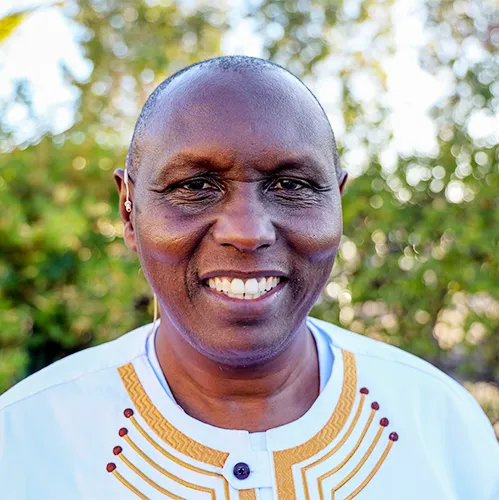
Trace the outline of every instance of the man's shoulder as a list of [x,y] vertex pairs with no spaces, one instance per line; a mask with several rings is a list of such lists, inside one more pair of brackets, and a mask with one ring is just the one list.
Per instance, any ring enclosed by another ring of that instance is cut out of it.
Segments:
[[469,401],[472,397],[464,387],[445,373],[425,360],[397,347],[347,330],[322,320],[311,318],[313,324],[325,332],[333,344],[354,354],[358,362],[363,362],[375,365],[391,376],[399,376],[408,377],[425,385],[431,385],[438,393],[442,390],[459,398],[463,398]]
[[[493,457],[499,456],[496,439],[490,422],[474,397],[458,382],[430,363],[414,355],[399,348],[344,329],[335,325],[316,319],[311,319],[312,324],[324,332],[329,338],[333,345],[354,355],[357,369],[369,383],[381,389],[391,387],[387,395],[395,398],[396,405],[407,408],[420,418],[435,419],[433,428],[442,433],[442,424],[446,415],[452,415],[452,425],[445,424],[446,432],[464,433],[464,429],[473,428],[475,435]],[[429,411],[421,411],[422,405]]]
[[145,348],[145,340],[150,329],[150,324],[129,332],[114,340],[107,342],[95,347],[88,348],[59,360],[26,378],[0,396],[0,410],[20,402],[45,391],[49,391],[54,388],[77,381],[81,381],[94,374],[118,367],[130,361],[144,352]]

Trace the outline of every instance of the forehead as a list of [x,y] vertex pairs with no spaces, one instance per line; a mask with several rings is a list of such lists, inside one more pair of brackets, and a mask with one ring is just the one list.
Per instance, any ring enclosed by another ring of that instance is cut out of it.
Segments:
[[201,68],[194,69],[174,79],[158,99],[146,124],[141,143],[141,167],[152,173],[173,158],[184,155],[223,157],[235,162],[260,161],[264,158],[277,162],[284,156],[295,157],[306,155],[333,168],[332,142],[330,128],[318,104],[310,93],[296,78],[282,70],[237,71]]

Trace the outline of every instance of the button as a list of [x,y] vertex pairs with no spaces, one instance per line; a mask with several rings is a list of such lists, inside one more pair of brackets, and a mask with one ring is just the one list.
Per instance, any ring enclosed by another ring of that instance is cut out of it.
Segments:
[[246,463],[242,462],[240,462],[235,465],[233,469],[233,473],[236,478],[240,480],[243,480],[249,477],[251,471],[249,467]]
[[261,488],[272,488],[274,484],[273,473],[273,456],[271,451],[260,451],[252,450],[248,447],[240,446],[241,449],[230,453],[225,462],[223,468],[223,476],[232,488],[239,490]]

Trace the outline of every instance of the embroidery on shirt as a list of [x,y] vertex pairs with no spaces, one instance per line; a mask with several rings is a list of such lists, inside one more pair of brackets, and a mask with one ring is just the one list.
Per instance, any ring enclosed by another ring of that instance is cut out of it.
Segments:
[[106,467],[107,471],[113,474],[123,485],[129,489],[140,498],[143,500],[148,500],[146,496],[144,495],[126,480],[116,469],[116,464],[111,462],[109,463],[108,463]]
[[[149,398],[140,382],[132,364],[130,363],[117,369],[134,406],[148,426],[162,440],[175,450],[188,457],[198,461],[222,469],[229,454],[208,447],[188,437],[166,420]],[[154,439],[150,435],[141,425],[135,417],[133,409],[129,408],[124,411],[125,416],[144,439],[167,459],[187,469],[200,474],[214,477],[223,482],[224,499],[229,500],[229,485],[222,473],[206,470],[191,464],[181,459],[169,452]],[[217,497],[214,489],[187,482],[167,471],[153,460],[139,447],[131,436],[127,428],[121,428],[118,435],[123,438],[134,452],[164,476],[189,489],[208,493],[213,500]],[[145,480],[141,475],[141,471],[130,466],[131,462],[123,462],[140,477]],[[171,491],[166,493],[157,488],[158,484],[149,484],[153,487],[167,496],[172,495]],[[120,452],[119,457],[123,460],[124,455]]]
[[170,422],[165,419],[149,398],[138,377],[131,362],[117,369],[134,406],[147,424],[159,437],[174,449],[185,455],[198,461],[222,468],[229,454],[206,446],[190,438],[172,425]]
[[[350,460],[354,454],[359,448],[373,420],[375,412],[379,409],[378,403],[374,402],[371,406],[372,410],[368,420],[355,446],[341,463],[328,472],[324,474],[317,479],[320,500],[324,500],[323,481],[333,475],[344,467]],[[385,428],[389,423],[388,419],[382,418],[380,421],[380,426],[372,442],[360,461],[352,471],[332,489],[331,499],[334,500],[336,492],[355,476],[372,453],[378,442]],[[374,475],[373,471],[368,475],[368,479],[364,481],[362,487],[356,490],[346,498],[352,498],[358,494]],[[378,466],[375,466],[375,471],[377,471],[387,453],[386,453]],[[389,448],[391,448],[392,441],[389,441]]]
[[296,499],[296,495],[292,469],[293,466],[311,458],[322,450],[333,441],[343,428],[351,412],[355,397],[357,381],[355,357],[351,352],[342,349],[342,354],[344,367],[342,391],[335,409],[325,426],[314,436],[308,441],[298,446],[273,453],[274,457],[274,465],[276,476],[277,497],[292,500]]
[[[323,429],[307,442],[295,448],[274,452],[274,457],[278,497],[293,500],[297,498],[296,487],[293,475],[293,467],[297,468],[300,473],[304,496],[305,500],[317,497],[315,493],[312,497],[307,472],[312,470],[317,466],[331,459],[342,448],[359,425],[369,390],[365,388],[360,389],[360,398],[355,412],[347,429],[339,441],[328,451],[317,459],[303,466],[299,464],[321,453],[342,431],[352,412],[356,393],[357,379],[354,354],[343,351],[344,371],[344,377],[342,391],[338,403],[331,417]],[[323,482],[333,476],[352,460],[356,452],[360,449],[380,407],[379,402],[372,402],[369,416],[361,428],[360,436],[342,461],[327,472],[316,478],[316,485],[320,500],[324,500],[329,497],[324,490],[330,491],[331,500],[335,500],[339,491],[353,478],[357,475],[376,448],[389,422],[387,418],[381,418],[378,430],[368,448],[354,468],[334,485],[326,488]],[[388,441],[380,457],[373,468],[359,486],[349,493],[340,492],[342,500],[351,500],[362,491],[378,471],[385,460],[393,445],[398,439],[398,434],[393,432],[388,436]],[[329,442],[325,442],[324,435],[328,436]],[[323,432],[329,430],[328,435]]]
[[[130,446],[130,448],[134,451],[152,467],[166,477],[187,488],[208,493],[212,500],[215,500],[216,496],[214,489],[205,487],[188,482],[166,470],[149,457],[146,453],[141,450],[130,437],[126,428],[121,428],[119,434]],[[141,477],[142,477],[141,473],[136,471],[136,467],[130,465],[130,462],[126,458],[122,452],[122,448],[118,446],[112,451],[124,461],[124,463]],[[205,473],[206,471],[194,467],[189,464],[185,464],[188,468],[197,472]],[[163,450],[166,457],[178,463],[176,457]],[[163,490],[158,485],[149,483],[152,486],[159,491]],[[127,414],[133,410],[128,409]],[[127,418],[132,418],[133,412],[132,414]],[[119,453],[115,453],[117,449]]]
[[141,478],[148,484],[158,491],[166,496],[175,500],[183,500],[183,498],[178,495],[172,493],[159,485],[152,480],[132,463],[128,458],[124,455],[120,446],[116,446],[113,450],[113,453],[121,459],[125,465]]
[[256,491],[253,489],[247,489],[245,490],[240,490],[239,493],[239,500],[256,500]]
[[[321,454],[340,434],[352,414],[357,392],[357,377],[355,355],[342,349],[343,365],[343,385],[337,405],[325,426],[308,441],[298,446],[273,453],[276,480],[277,498],[289,500],[296,500],[297,494],[293,468],[300,474],[305,499],[317,498],[316,494],[311,498],[308,472],[313,473],[315,467],[331,459],[341,449],[360,425],[362,430],[354,445],[342,461],[316,479],[316,487],[320,500],[324,500],[330,496],[334,500],[341,493],[341,500],[351,500],[363,490],[378,471],[398,438],[397,432],[391,432],[384,449],[376,463],[360,484],[351,492],[343,494],[343,489],[359,472],[376,449],[389,422],[387,418],[381,418],[379,428],[368,448],[352,470],[331,486],[331,481],[336,479],[335,475],[351,462],[362,445],[380,407],[377,402],[371,403],[371,410],[365,422],[360,423],[369,390],[361,388],[359,401],[350,423],[340,440],[325,454],[304,465],[299,465]],[[163,441],[176,451],[199,462],[222,469],[229,454],[203,445],[187,436],[168,422],[153,404],[139,380],[132,363],[128,363],[117,370],[134,406],[147,425]],[[124,413],[139,434],[168,460],[197,473],[215,477],[223,481],[225,500],[230,498],[229,485],[222,473],[203,469],[181,459],[166,450],[146,431],[135,417],[133,409],[129,408]],[[119,434],[133,451],[158,472],[183,487],[208,493],[212,499],[216,498],[215,490],[185,481],[160,466],[141,449],[130,435],[127,428],[121,428]],[[163,488],[140,471],[118,445],[114,452],[128,468],[155,489],[170,498],[182,498]],[[141,498],[147,498],[117,471],[116,464],[110,463],[106,468],[123,484]],[[239,490],[239,500],[256,500],[256,490]]]

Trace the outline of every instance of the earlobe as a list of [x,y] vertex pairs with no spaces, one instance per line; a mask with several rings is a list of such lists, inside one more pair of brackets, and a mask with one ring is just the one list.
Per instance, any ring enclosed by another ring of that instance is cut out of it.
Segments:
[[128,171],[129,170],[125,169],[124,176],[124,181],[126,192],[126,199],[124,203],[124,204],[126,211],[130,213],[131,211],[132,204],[129,197],[129,184]]
[[134,186],[126,170],[118,169],[114,172],[114,177],[119,195],[119,209],[120,217],[123,223],[124,228],[123,235],[125,243],[130,250],[136,252],[136,245],[133,218],[134,220],[134,214],[132,210],[133,202],[133,196]]

